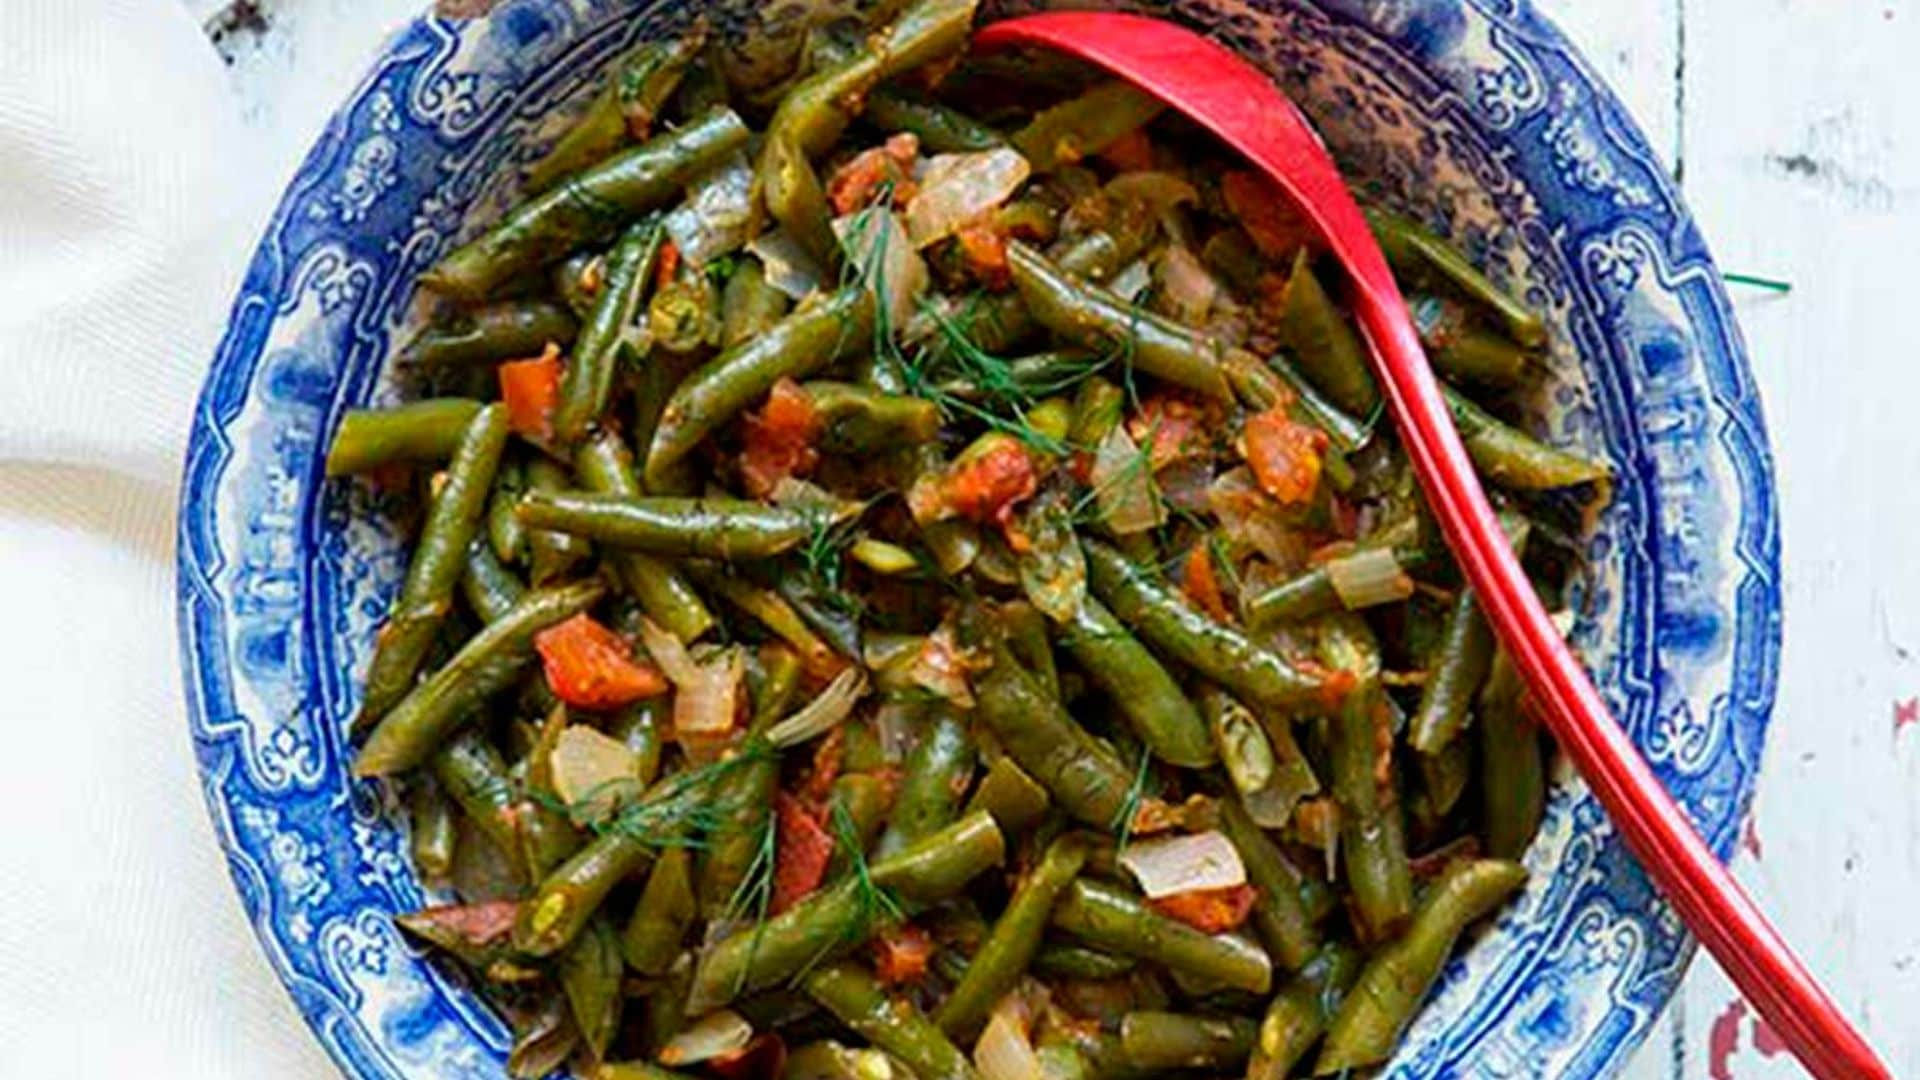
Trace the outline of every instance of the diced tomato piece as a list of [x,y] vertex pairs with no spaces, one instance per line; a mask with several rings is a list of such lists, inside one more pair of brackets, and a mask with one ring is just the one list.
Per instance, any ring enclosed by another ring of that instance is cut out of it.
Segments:
[[1159,913],[1209,934],[1222,933],[1240,927],[1249,916],[1257,895],[1252,885],[1244,884],[1216,889],[1195,890],[1171,895],[1149,901],[1149,906]]
[[770,912],[777,915],[813,892],[823,880],[834,848],[834,842],[817,817],[793,796],[781,791],[776,797],[776,854]]
[[552,437],[551,418],[558,399],[562,368],[558,346],[550,342],[541,357],[503,363],[497,368],[502,398],[507,410],[511,430],[534,441],[546,441]]
[[883,984],[890,986],[915,983],[926,975],[934,947],[933,940],[926,931],[909,922],[881,932],[873,944],[875,977]]
[[837,215],[843,216],[864,208],[877,197],[883,186],[890,185],[890,201],[896,205],[908,202],[916,191],[911,177],[918,152],[918,138],[910,133],[900,133],[889,137],[884,145],[860,152],[833,172],[827,183],[827,199]]
[[819,741],[814,752],[810,768],[800,792],[800,798],[809,805],[819,809],[825,806],[843,766],[846,735],[845,726],[837,726]]
[[1151,140],[1144,128],[1135,128],[1108,145],[1097,155],[1123,172],[1150,170],[1154,167],[1153,148]]
[[1275,260],[1292,257],[1299,248],[1313,242],[1312,228],[1299,213],[1288,196],[1269,181],[1249,171],[1238,170],[1227,173],[1222,179],[1221,192],[1230,213],[1238,220],[1263,256]]
[[990,291],[1004,291],[1012,285],[1007,255],[1006,236],[996,227],[982,222],[961,228],[956,235],[956,241],[967,270],[976,281]]
[[655,283],[656,290],[663,288],[672,283],[677,276],[682,258],[682,254],[672,239],[665,239],[662,244],[658,256]]
[[1137,444],[1146,445],[1150,468],[1156,472],[1168,465],[1185,458],[1206,455],[1210,449],[1203,410],[1188,399],[1171,394],[1161,393],[1150,396],[1128,423],[1128,432]]
[[809,473],[818,462],[819,455],[812,445],[820,434],[822,421],[812,398],[797,382],[784,377],[775,384],[763,408],[745,418],[745,435],[741,463],[742,480],[748,492],[756,497],[766,497],[784,479]]
[[609,710],[667,692],[668,682],[658,670],[634,660],[630,644],[583,612],[535,634],[534,646],[541,658],[547,682],[556,696],[566,704],[589,710]]
[[1037,491],[1038,477],[1033,458],[1019,442],[1008,438],[996,440],[982,452],[967,460],[957,463],[946,479],[943,492],[945,504],[957,515],[981,523],[1005,524],[1011,515],[1014,505],[1032,496]]
[[1261,488],[1282,504],[1295,505],[1310,501],[1318,485],[1328,439],[1325,433],[1314,427],[1295,422],[1280,408],[1249,416],[1243,432],[1243,451]]
[[1182,579],[1182,590],[1195,604],[1217,621],[1228,622],[1229,613],[1214,569],[1208,543],[1204,540],[1195,544],[1186,561]]

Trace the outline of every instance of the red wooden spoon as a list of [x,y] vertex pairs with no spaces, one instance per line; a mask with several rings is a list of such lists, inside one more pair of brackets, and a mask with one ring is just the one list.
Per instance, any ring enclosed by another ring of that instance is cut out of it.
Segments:
[[1706,845],[1609,714],[1583,668],[1560,639],[1506,540],[1453,424],[1393,276],[1362,214],[1317,136],[1291,101],[1266,76],[1225,47],[1174,24],[1146,17],[1104,12],[1057,12],[1003,21],[984,28],[974,40],[980,50],[1025,43],[1051,47],[1102,66],[1162,99],[1236,148],[1292,197],[1352,279],[1351,298],[1393,419],[1451,549],[1531,691],[1540,713],[1657,886],[1759,1012],[1813,1074],[1826,1080],[1890,1077],[1889,1073]]

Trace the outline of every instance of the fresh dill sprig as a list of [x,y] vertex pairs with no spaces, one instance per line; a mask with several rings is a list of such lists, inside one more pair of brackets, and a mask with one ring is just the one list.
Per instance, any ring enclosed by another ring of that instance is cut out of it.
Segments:
[[737,995],[743,992],[746,979],[751,970],[766,929],[777,869],[777,818],[771,807],[761,807],[757,826],[759,830],[754,856],[743,877],[730,896],[723,912],[723,921],[730,924],[742,921],[750,912],[754,925],[747,960],[741,968],[738,982],[732,992]]
[[823,961],[838,948],[860,940],[879,920],[900,921],[906,916],[899,902],[890,892],[873,881],[858,830],[843,802],[835,801],[832,805],[830,820],[837,848],[846,852],[848,859],[849,886],[854,890],[859,915],[847,924],[843,933],[833,940],[825,942],[794,976],[790,983],[797,986]]
[[1111,826],[1117,837],[1117,853],[1124,853],[1130,843],[1135,822],[1146,796],[1146,786],[1149,775],[1150,756],[1147,748],[1142,747],[1134,776],[1115,820]]
[[[675,775],[654,785],[643,797],[594,827],[597,833],[617,832],[629,839],[655,848],[703,846],[706,837],[729,827],[724,808],[714,806],[714,796],[723,781],[748,763],[763,760],[774,751],[763,743],[751,741],[730,756]],[[561,806],[571,813],[575,807]]]

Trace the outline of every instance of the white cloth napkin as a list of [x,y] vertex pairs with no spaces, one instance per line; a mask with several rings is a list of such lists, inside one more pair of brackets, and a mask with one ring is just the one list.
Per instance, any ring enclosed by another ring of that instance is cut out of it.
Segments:
[[254,237],[281,179],[249,165],[249,144],[220,61],[183,7],[171,0],[0,0],[0,673],[0,795],[6,803],[0,858],[0,1078],[90,1075],[315,1078],[334,1075],[253,941],[205,814],[184,721],[174,629],[172,520],[186,421]]

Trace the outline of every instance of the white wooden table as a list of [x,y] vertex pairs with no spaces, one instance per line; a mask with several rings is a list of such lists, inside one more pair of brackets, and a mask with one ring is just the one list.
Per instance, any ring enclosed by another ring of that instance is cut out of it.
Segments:
[[[1755,815],[1737,864],[1739,875],[1876,1044],[1897,1076],[1920,1076],[1920,752],[1920,544],[1920,431],[1920,290],[1900,256],[1920,256],[1920,65],[1920,3],[1915,0],[1540,0],[1613,84],[1678,177],[1723,269],[1791,281],[1790,296],[1735,289],[1769,418],[1779,471],[1786,571],[1786,644],[1779,699]],[[217,37],[267,167],[287,175],[390,29],[425,5],[424,0],[183,0]],[[1756,1023],[1720,971],[1703,957],[1627,1077],[1768,1078],[1802,1075]]]

